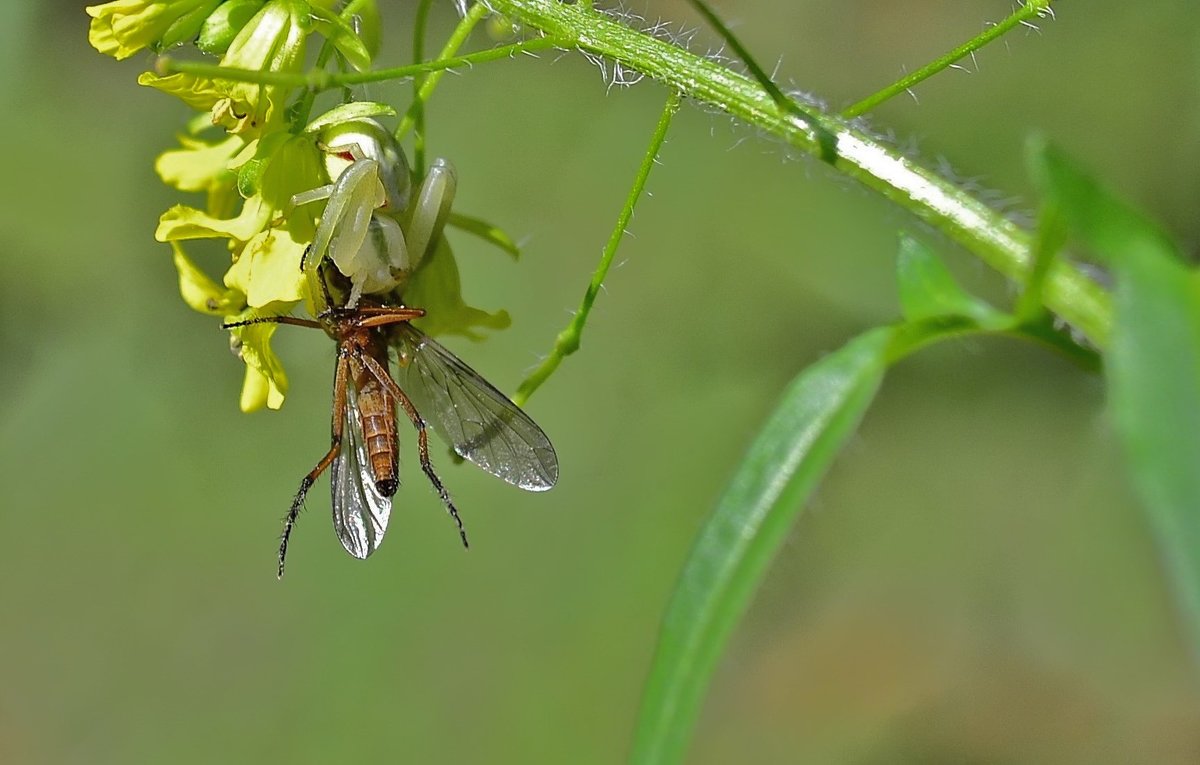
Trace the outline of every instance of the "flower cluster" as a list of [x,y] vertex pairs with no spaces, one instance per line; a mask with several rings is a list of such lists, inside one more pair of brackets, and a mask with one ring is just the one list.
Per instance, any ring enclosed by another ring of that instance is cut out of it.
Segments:
[[[318,62],[330,61],[360,71],[369,69],[378,41],[378,16],[373,0],[355,0],[339,11],[332,0],[118,0],[86,9],[92,20],[88,39],[98,51],[122,60],[144,49],[158,52],[189,41],[205,53],[220,56],[219,66],[229,78],[180,72],[141,74],[138,82],[177,97],[199,112],[179,139],[179,147],[162,153],[154,167],[164,182],[180,191],[204,194],[203,208],[177,204],[162,215],[154,237],[172,247],[182,297],[191,308],[229,322],[287,314],[301,304],[314,316],[323,304],[299,266],[316,230],[321,205],[293,205],[293,196],[331,183],[315,126],[329,123],[327,118],[308,119],[319,85],[305,85],[310,41],[315,34],[323,38]],[[444,239],[405,285],[405,299],[430,311],[425,331],[470,334],[475,327],[503,328],[509,321],[504,311],[491,314],[466,306],[461,297],[457,266]],[[247,368],[240,403],[244,411],[281,406],[287,390],[287,377],[269,342],[277,324],[261,323],[233,328],[230,343]],[[220,283],[207,275],[185,252],[184,242],[198,239],[224,239],[231,257]]]

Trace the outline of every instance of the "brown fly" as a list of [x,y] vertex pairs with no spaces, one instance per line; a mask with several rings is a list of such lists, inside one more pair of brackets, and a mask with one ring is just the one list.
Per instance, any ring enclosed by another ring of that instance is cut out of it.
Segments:
[[[393,497],[399,487],[399,454],[396,419],[398,406],[417,429],[419,464],[457,525],[464,547],[468,541],[459,513],[430,460],[427,430],[428,424],[462,457],[509,483],[531,492],[551,489],[558,479],[558,462],[553,446],[539,426],[498,390],[456,356],[410,324],[426,312],[418,308],[382,305],[365,299],[356,308],[332,307],[313,320],[288,316],[262,317],[223,325],[228,328],[257,323],[276,323],[322,329],[337,342],[330,449],[303,479],[285,520],[279,549],[278,576],[283,575],[289,539],[309,488],[325,470],[330,469],[334,529],[348,553],[364,559],[377,549],[386,531]],[[398,375],[394,380],[389,371],[389,350],[394,353]]]

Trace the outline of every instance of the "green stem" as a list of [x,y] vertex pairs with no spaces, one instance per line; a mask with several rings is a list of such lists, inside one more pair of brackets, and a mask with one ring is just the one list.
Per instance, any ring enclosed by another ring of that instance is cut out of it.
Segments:
[[[426,76],[418,76],[413,79],[413,99],[409,109],[416,109],[414,116],[414,133],[412,175],[415,183],[424,176],[425,151],[425,133],[424,104],[420,97],[421,89],[426,80]],[[424,44],[429,12],[433,0],[420,0],[414,17],[413,56],[414,65],[424,60]]]
[[[427,73],[439,73],[443,71],[513,57],[518,53],[539,51],[561,45],[558,41],[546,38],[539,38],[488,49],[470,54],[399,67],[361,72],[332,73],[316,69],[307,73],[271,72],[222,66],[192,61],[184,61],[162,56],[156,61],[156,71],[160,74],[184,73],[204,78],[234,82],[247,82],[288,87],[310,87],[323,90],[352,85],[410,78]],[[432,89],[427,81],[423,93]]]
[[1049,7],[1051,0],[1027,0],[1024,4],[1004,20],[990,27],[982,33],[914,72],[849,107],[841,112],[843,118],[853,118],[865,113],[887,100],[909,89],[918,83],[947,68],[998,38],[1013,28],[1043,14]]
[[[833,168],[885,196],[958,243],[1011,280],[1023,285],[1031,270],[1030,233],[948,181],[835,115],[817,115],[807,121],[787,112],[753,79],[620,23],[581,4],[569,4],[553,0],[490,0],[491,8],[528,28],[539,29],[561,46],[573,46],[590,53],[604,56],[665,84],[688,98],[716,107],[828,163]],[[1102,348],[1108,341],[1112,318],[1109,294],[1079,269],[1061,260],[1053,264],[1045,284],[1046,305]]]
[[568,326],[560,332],[556,338],[554,347],[549,355],[520,385],[512,400],[519,406],[523,405],[537,388],[545,382],[567,356],[577,351],[580,346],[582,332],[594,303],[626,231],[636,205],[640,198],[663,143],[672,118],[679,107],[680,97],[676,91],[671,90],[635,179],[579,307]]
[[[435,62],[454,60],[455,56],[477,24],[491,12],[481,1],[471,7],[452,33]],[[397,140],[401,139],[406,132],[416,126],[418,115],[423,115],[424,105],[440,81],[444,68],[430,71],[430,76],[424,78],[420,87],[416,90],[413,101],[394,133]],[[524,50],[529,43],[538,41],[528,41],[491,50],[512,49]],[[553,47],[549,44],[544,47]]]
[[732,31],[716,14],[704,0],[689,0],[690,5],[715,29],[743,62],[754,78],[771,97],[780,108],[804,119],[809,119],[808,113],[797,104],[795,100],[784,94]]

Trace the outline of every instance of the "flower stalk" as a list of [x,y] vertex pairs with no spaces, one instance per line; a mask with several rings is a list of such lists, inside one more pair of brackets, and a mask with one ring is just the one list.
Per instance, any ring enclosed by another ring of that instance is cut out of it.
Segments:
[[[831,114],[807,114],[802,119],[783,107],[756,81],[727,67],[625,25],[583,3],[569,4],[553,0],[488,0],[493,9],[529,29],[538,29],[558,44],[602,56],[659,81],[688,98],[716,108],[779,138],[886,197],[962,246],[1009,279],[1024,285],[1032,269],[1031,234],[959,187],[855,126],[850,120]],[[1043,291],[1046,306],[1076,328],[1095,346],[1105,348],[1111,331],[1112,315],[1109,294],[1077,267],[1059,259],[1046,275]]]

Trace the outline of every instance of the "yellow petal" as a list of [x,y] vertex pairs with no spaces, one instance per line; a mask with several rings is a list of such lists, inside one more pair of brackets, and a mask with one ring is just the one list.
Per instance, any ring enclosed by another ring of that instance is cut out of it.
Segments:
[[[241,343],[240,354],[247,367],[240,405],[243,411],[253,411],[265,405],[271,409],[279,409],[284,401],[288,386],[287,378],[280,361],[271,348],[270,339],[279,325],[271,323],[260,323],[237,328],[232,331]],[[292,306],[274,305],[262,312],[253,312],[252,315],[266,316],[285,314]]]
[[154,238],[163,242],[203,238],[229,238],[246,243],[265,228],[271,217],[271,209],[263,204],[259,198],[255,197],[246,201],[240,214],[234,218],[217,218],[199,210],[185,205],[175,205],[162,215]]
[[237,179],[230,167],[233,159],[245,145],[245,140],[234,135],[213,143],[186,136],[180,136],[179,141],[183,148],[164,152],[155,162],[155,171],[166,184],[182,191],[194,192],[218,190],[221,186],[232,186]]
[[213,80],[186,73],[178,73],[162,76],[148,72],[140,74],[136,82],[142,85],[154,88],[179,98],[191,108],[201,111],[208,111],[226,96],[226,92]]
[[225,285],[246,295],[247,304],[253,308],[260,308],[278,302],[294,303],[304,298],[306,281],[300,265],[308,241],[297,241],[286,228],[272,228],[256,236],[249,241],[234,264],[225,275]]
[[188,258],[180,244],[172,241],[171,245],[179,278],[179,288],[184,301],[196,311],[210,315],[223,316],[240,311],[244,306],[244,297],[235,291],[221,287],[211,279]]

